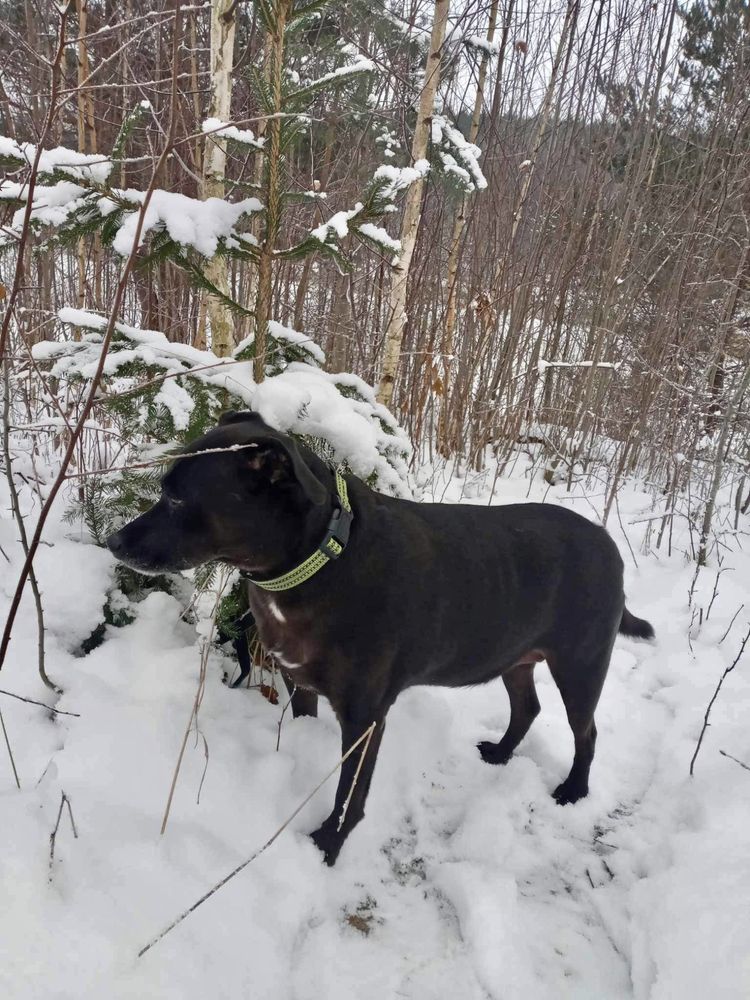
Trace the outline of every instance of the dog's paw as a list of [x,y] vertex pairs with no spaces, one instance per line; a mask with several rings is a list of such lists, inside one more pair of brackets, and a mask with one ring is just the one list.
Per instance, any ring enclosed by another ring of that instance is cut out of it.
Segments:
[[476,745],[480,755],[485,762],[497,765],[503,765],[507,764],[513,754],[502,748],[501,744],[488,741],[483,741]]
[[577,781],[572,781],[568,778],[555,789],[552,795],[558,805],[562,805],[573,804],[588,795],[588,786]]
[[322,853],[325,864],[331,867],[335,864],[341,849],[343,842],[338,834],[323,824],[319,829],[310,834],[310,838]]

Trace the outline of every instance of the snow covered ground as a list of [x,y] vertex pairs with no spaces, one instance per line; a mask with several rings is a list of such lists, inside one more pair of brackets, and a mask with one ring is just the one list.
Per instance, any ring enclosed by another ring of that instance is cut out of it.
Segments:
[[[15,1000],[38,998],[251,998],[255,1000],[445,1000],[541,1000],[547,998],[694,1000],[750,997],[750,774],[719,750],[750,763],[750,652],[723,684],[692,780],[687,771],[708,702],[725,667],[735,658],[750,617],[750,559],[735,538],[707,621],[717,567],[702,572],[692,604],[705,610],[691,637],[688,595],[694,568],[682,555],[685,541],[677,525],[673,557],[641,553],[651,499],[633,488],[621,496],[620,512],[634,555],[614,514],[609,525],[626,559],[628,605],[657,628],[656,645],[619,639],[597,717],[599,738],[590,798],[574,806],[556,807],[549,795],[571,765],[572,740],[557,692],[543,664],[536,670],[543,711],[507,768],[486,766],[474,748],[478,740],[501,735],[509,713],[502,683],[466,691],[412,689],[392,709],[364,820],[330,871],[306,836],[329,812],[335,782],[331,779],[270,848],[139,960],[137,951],[210,887],[251,854],[278,828],[339,757],[339,730],[327,706],[318,720],[284,718],[277,752],[279,709],[253,690],[231,691],[221,680],[228,663],[218,652],[211,658],[199,726],[208,746],[190,738],[165,836],[158,829],[198,679],[199,659],[195,630],[181,621],[179,601],[156,593],[137,606],[134,624],[109,631],[105,643],[83,658],[73,652],[98,623],[113,569],[113,559],[60,521],[51,527],[37,563],[47,616],[48,670],[66,689],[56,707],[81,716],[57,716],[0,694],[0,704],[23,788],[16,790],[5,749],[0,742],[0,996]],[[49,701],[36,676],[34,612],[26,596],[0,688]],[[520,461],[511,477],[497,482],[493,502],[537,499],[568,504],[594,518],[602,498],[529,483]],[[0,611],[5,611],[21,559],[4,495],[0,525]],[[451,480],[437,498],[488,503],[491,477],[473,481]],[[63,812],[50,871],[50,840],[63,790],[70,800],[78,838]]]

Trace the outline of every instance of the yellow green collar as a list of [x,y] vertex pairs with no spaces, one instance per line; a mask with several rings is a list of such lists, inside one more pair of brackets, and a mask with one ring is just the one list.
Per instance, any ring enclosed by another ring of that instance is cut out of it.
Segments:
[[348,497],[346,482],[340,473],[336,471],[337,502],[336,507],[330,519],[325,536],[315,551],[306,559],[290,571],[270,580],[258,580],[245,573],[242,574],[256,586],[267,591],[277,592],[291,589],[306,581],[330,561],[338,558],[348,542],[353,513]]

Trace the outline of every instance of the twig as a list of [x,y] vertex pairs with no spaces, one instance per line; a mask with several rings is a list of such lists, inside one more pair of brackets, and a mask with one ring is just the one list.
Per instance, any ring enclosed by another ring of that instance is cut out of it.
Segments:
[[54,859],[54,855],[56,839],[64,806],[67,805],[69,816],[74,838],[78,840],[78,834],[72,812],[70,800],[64,791],[62,791],[60,804],[55,825],[53,830],[50,835],[49,873],[48,878],[51,883],[52,880]]
[[198,732],[203,742],[204,750],[204,766],[197,794],[196,803],[198,806],[200,803],[200,797],[204,781],[206,776],[209,760],[209,750],[207,741],[203,732],[199,731]]
[[10,692],[0,688],[0,695],[5,695],[23,702],[39,706],[55,714],[59,714],[74,717],[80,718],[80,713],[71,712],[57,709],[42,702]]
[[369,728],[365,745],[363,749],[352,781],[338,821],[337,832],[342,828],[348,809],[354,791],[365,759],[376,724],[374,721]]
[[295,683],[292,691],[286,703],[283,707],[277,726],[277,732],[276,751],[278,752],[280,747],[281,731],[284,717],[286,712],[291,704],[297,689]]
[[738,764],[746,770],[750,771],[750,766],[737,758],[729,754],[722,750],[719,750],[719,753],[725,757],[732,760]]
[[266,842],[247,859],[217,883],[206,893],[180,915],[169,925],[140,950],[137,957],[141,957],[202,904],[244,869],[273,844],[278,837],[328,780],[343,764],[364,740],[370,740],[376,724],[372,723],[368,728],[345,753],[336,764],[307,796],[287,819]]
[[743,654],[747,643],[750,638],[750,625],[738,653],[731,665],[726,668],[719,681],[706,710],[703,724],[696,747],[695,751],[691,760],[689,774],[693,776],[694,765],[702,743],[706,730],[709,725],[709,716],[726,676],[735,669]]
[[722,644],[727,637],[736,619],[744,607],[745,606],[744,601],[736,611],[725,632],[720,640],[718,644]]
[[234,445],[222,448],[205,449],[197,452],[171,454],[167,453],[158,458],[142,462],[118,466],[113,466],[102,469],[95,469],[66,474],[64,479],[78,479],[87,477],[148,468],[160,466],[170,462],[198,457],[208,454],[237,451],[249,448],[258,448],[257,442],[243,445]]
[[[22,549],[24,556],[28,556],[29,550],[28,537],[12,467],[12,458],[10,448],[10,388],[9,371],[10,363],[6,361],[3,366],[3,383],[4,391],[3,410],[2,443],[6,474],[13,516],[17,526]],[[29,582],[31,586],[34,600],[37,622],[37,666],[40,677],[45,686],[59,694],[63,692],[47,675],[45,662],[45,628],[44,613],[40,590],[34,567],[29,565]]]
[[616,511],[621,530],[629,549],[633,561],[636,568],[638,568],[638,563],[636,558],[622,519],[617,492],[615,492],[614,497]]
[[[160,835],[164,835],[167,825],[176,786],[190,732],[195,721],[197,736],[198,715],[204,695],[208,656],[210,651],[219,604],[231,576],[228,572],[222,571],[221,583],[216,591],[216,598],[212,613],[208,635],[204,637],[202,645],[198,685],[189,719],[185,731],[175,767],[160,830]],[[198,792],[199,799],[208,763],[208,747],[204,736],[206,763]]]
[[[207,657],[210,638],[204,641],[201,653],[201,664],[198,685],[191,712],[185,731],[174,770],[160,830],[160,835],[164,836],[170,813],[173,799],[188,739],[194,720],[197,722],[198,713],[202,699],[205,685],[205,662]],[[203,782],[203,778],[201,778],[201,788]]]
[[708,621],[714,602],[717,597],[720,577],[725,571],[733,571],[733,567],[720,567],[716,575],[712,595],[705,616],[705,620]]
[[17,788],[20,790],[21,786],[12,751],[2,713],[0,710],[0,726],[2,729],[4,738],[11,764]]

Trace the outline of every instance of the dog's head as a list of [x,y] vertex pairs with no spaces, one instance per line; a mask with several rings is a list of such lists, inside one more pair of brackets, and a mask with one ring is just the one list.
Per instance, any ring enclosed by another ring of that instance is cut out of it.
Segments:
[[219,426],[184,448],[163,477],[161,499],[148,511],[106,539],[108,547],[118,559],[137,570],[150,573],[177,571],[219,559],[261,575],[283,563],[296,551],[305,522],[311,511],[320,511],[330,503],[330,493],[315,473],[302,455],[293,440],[267,426],[257,414],[247,411],[226,413],[221,419]]

